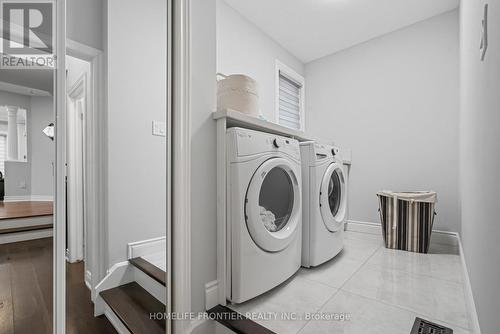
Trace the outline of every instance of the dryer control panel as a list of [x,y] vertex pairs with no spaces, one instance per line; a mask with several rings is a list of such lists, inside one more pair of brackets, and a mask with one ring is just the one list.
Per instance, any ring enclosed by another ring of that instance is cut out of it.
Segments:
[[279,152],[287,154],[300,161],[300,153],[299,142],[294,139],[247,129],[239,128],[231,128],[227,130],[228,144],[230,148],[231,155],[239,156],[239,157],[272,152]]
[[323,157],[337,157],[338,159],[340,151],[339,148],[331,145],[322,144],[314,143],[317,159]]

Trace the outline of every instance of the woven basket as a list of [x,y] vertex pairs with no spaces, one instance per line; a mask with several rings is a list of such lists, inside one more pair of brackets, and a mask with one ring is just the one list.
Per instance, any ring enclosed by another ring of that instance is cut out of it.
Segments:
[[377,193],[379,204],[379,209],[382,226],[383,235],[386,248],[410,251],[421,253],[427,253],[429,248],[435,213],[435,204],[437,201],[436,193],[430,192],[398,193],[385,191]]

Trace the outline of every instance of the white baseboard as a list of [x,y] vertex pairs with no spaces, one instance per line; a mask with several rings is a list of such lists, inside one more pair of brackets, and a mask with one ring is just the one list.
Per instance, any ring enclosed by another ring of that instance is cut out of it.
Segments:
[[86,270],[85,273],[85,284],[90,291],[92,291],[92,287],[91,285],[92,279],[92,275],[90,271],[88,270]]
[[31,195],[31,201],[53,201],[54,199],[52,195]]
[[119,334],[131,334],[130,332],[121,321],[114,312],[109,306],[105,305],[104,308],[104,314]]
[[53,235],[53,229],[44,229],[46,230],[19,232],[0,235],[0,244],[4,244],[18,242],[26,241],[45,238],[52,237]]
[[[364,233],[373,234],[382,236],[382,229],[381,224],[377,223],[349,220],[345,225],[345,230],[348,231]],[[431,238],[431,243],[441,244],[446,245],[457,247],[459,246],[458,235],[456,232],[452,232],[436,230],[433,230]]]
[[156,238],[135,242],[129,243],[127,249],[127,253],[128,259],[130,259],[156,253],[165,252],[166,254],[166,236]]
[[3,201],[6,202],[16,202],[29,201],[31,200],[31,196],[29,195],[22,195],[20,196],[5,196]]
[[20,196],[5,196],[3,201],[7,203],[8,202],[14,202],[35,201],[53,201],[53,196],[49,195],[24,195]]
[[350,220],[349,221],[348,220],[343,228],[347,231],[357,232],[370,234],[381,235],[382,235],[381,229],[381,225],[377,223],[365,222]]
[[481,334],[481,331],[478,318],[471,286],[467,267],[463,248],[460,235],[458,235],[458,239],[460,255],[462,264],[464,279],[464,290],[466,302],[467,309],[467,313],[469,316],[469,323],[471,330],[471,334]]
[[218,282],[219,281],[215,280],[205,284],[205,310],[209,310],[218,305]]

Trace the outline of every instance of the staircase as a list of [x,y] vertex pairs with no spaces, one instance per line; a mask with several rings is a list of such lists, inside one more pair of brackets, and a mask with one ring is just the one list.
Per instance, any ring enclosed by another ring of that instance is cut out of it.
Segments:
[[151,241],[152,240],[141,242],[141,247],[134,249],[129,243],[129,260],[115,265],[110,269],[108,274],[95,289],[95,316],[104,314],[120,334],[148,334],[165,333],[166,327],[165,315],[166,309],[166,280],[165,265],[153,260],[163,258],[164,262],[166,248],[161,249],[161,243],[155,248],[150,245],[142,247]]

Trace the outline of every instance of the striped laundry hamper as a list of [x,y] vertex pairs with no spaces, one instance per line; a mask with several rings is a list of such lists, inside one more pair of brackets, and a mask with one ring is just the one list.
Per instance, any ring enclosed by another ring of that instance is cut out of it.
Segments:
[[437,202],[437,194],[431,191],[413,192],[403,192],[381,191],[377,193],[379,204],[379,209],[382,226],[383,235],[386,248],[402,250],[421,253],[427,253],[429,248],[435,212],[435,205]]

